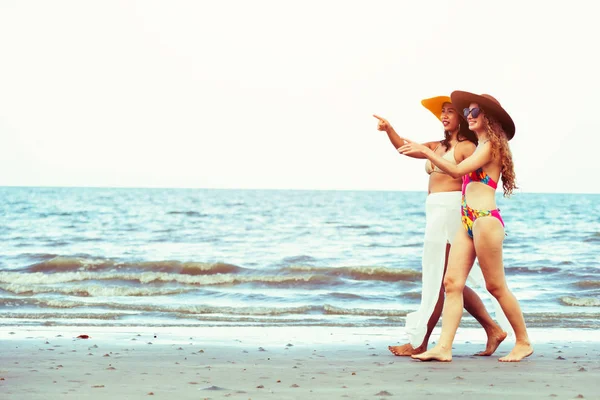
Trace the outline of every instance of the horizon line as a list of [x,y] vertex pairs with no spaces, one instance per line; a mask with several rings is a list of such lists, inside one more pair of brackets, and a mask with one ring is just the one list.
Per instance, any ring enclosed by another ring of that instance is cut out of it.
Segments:
[[[43,188],[66,189],[129,189],[162,190],[166,189],[181,190],[226,190],[269,191],[336,191],[359,192],[413,192],[418,193],[427,192],[424,190],[407,189],[363,188],[297,188],[251,187],[191,187],[149,186],[104,186],[100,185],[80,186],[72,185],[68,186],[54,185],[4,185],[0,184],[0,188]],[[560,192],[528,191],[521,191],[517,190],[513,195],[524,194],[571,194],[600,195],[600,193],[588,192]]]

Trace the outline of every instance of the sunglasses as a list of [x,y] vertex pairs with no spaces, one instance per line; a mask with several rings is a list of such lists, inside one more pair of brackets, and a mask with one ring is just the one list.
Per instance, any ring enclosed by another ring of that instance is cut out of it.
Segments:
[[469,115],[470,113],[473,118],[477,118],[480,114],[482,110],[478,107],[472,109],[466,108],[463,109],[463,114],[466,119]]

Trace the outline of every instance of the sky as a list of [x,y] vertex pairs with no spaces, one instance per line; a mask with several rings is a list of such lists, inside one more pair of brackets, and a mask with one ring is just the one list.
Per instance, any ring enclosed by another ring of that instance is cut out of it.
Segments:
[[551,1],[489,1],[437,0],[422,1],[262,0],[178,1],[0,0],[0,186],[67,186],[306,189],[347,190],[427,190],[424,161],[399,156],[371,114],[385,116],[402,136],[421,142],[441,139],[444,130],[437,119],[420,104],[421,99],[460,90],[490,94],[498,99],[516,122],[516,137],[510,142],[520,192],[600,193],[600,130],[598,126],[600,85],[599,28],[595,0]]

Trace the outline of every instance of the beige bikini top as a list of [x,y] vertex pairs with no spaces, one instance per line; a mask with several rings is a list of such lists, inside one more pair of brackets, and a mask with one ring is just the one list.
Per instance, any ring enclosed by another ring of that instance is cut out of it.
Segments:
[[[440,169],[436,166],[432,164],[430,160],[427,160],[425,165],[425,169],[428,174],[430,174],[433,172],[446,173]],[[454,155],[454,151],[455,147],[452,147],[450,150],[445,153],[442,157],[443,158],[455,164],[456,164],[456,161]],[[439,144],[434,151],[435,152],[439,146]]]

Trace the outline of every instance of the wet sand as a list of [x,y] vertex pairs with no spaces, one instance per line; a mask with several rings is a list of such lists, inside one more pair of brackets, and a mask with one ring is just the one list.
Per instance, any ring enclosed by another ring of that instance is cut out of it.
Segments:
[[[493,357],[477,357],[470,355],[484,348],[483,338],[466,330],[457,337],[452,363],[420,362],[404,357],[396,357],[387,351],[387,345],[399,343],[393,337],[397,329],[362,328],[292,327],[246,328],[242,327],[220,328],[50,327],[46,328],[0,327],[0,399],[60,399],[64,398],[115,399],[159,398],[168,399],[394,399],[438,398],[456,395],[466,399],[549,399],[598,398],[597,384],[600,379],[600,336],[595,332],[571,333],[565,330],[547,330],[531,331],[536,353],[521,363],[499,363],[498,358],[511,350],[513,338],[508,338]],[[89,335],[87,339],[78,339],[78,335]]]

